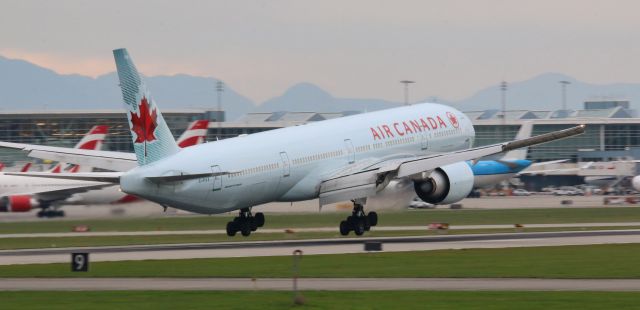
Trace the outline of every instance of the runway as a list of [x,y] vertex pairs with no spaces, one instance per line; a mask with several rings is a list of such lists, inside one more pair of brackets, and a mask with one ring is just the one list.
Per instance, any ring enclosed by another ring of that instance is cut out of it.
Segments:
[[[464,291],[468,290],[479,291],[634,291],[640,291],[640,279],[541,279],[519,278],[508,279],[500,278],[347,278],[302,278],[298,280],[299,290],[323,290],[350,291],[379,290],[383,291],[396,290]],[[234,278],[185,278],[181,279],[169,278],[79,278],[75,279],[63,278],[37,278],[35,279],[0,279],[0,291],[22,291],[26,290],[53,291],[147,290],[259,290],[288,291],[292,290],[292,279],[280,279],[268,278],[264,279]]]
[[[150,231],[110,232],[73,232],[51,233],[28,233],[6,234],[0,235],[0,239],[11,238],[36,238],[59,237],[85,237],[108,236],[143,236],[166,235],[197,235],[226,234],[226,230],[218,229],[213,230],[190,230],[168,231]],[[565,228],[590,227],[594,228],[601,227],[640,227],[640,222],[618,222],[614,223],[574,223],[552,224],[527,224],[522,226],[526,228]],[[449,226],[449,230],[469,230],[492,229],[513,229],[515,225],[505,224],[497,224],[495,225],[453,225]],[[428,230],[428,225],[420,226],[381,226],[373,227],[372,230],[377,231],[424,231]],[[338,227],[316,227],[314,228],[289,228],[295,232],[338,232]],[[256,233],[284,233],[286,229],[266,229],[262,228]]]
[[306,255],[351,253],[364,253],[364,242],[381,242],[385,252],[420,251],[447,249],[490,248],[579,245],[621,243],[640,243],[640,230],[618,230],[518,233],[431,236],[400,237],[346,238],[277,241],[260,241],[178,244],[119,246],[43,249],[11,250],[0,251],[0,265],[43,263],[68,263],[72,252],[89,252],[91,261],[113,261],[163,259],[207,258],[220,257],[282,256],[291,254],[294,250],[299,249]]

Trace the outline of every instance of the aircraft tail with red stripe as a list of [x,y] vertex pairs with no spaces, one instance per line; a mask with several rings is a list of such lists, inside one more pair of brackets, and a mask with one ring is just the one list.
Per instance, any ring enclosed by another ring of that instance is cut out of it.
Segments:
[[[74,148],[78,149],[91,150],[100,150],[107,135],[109,126],[105,125],[94,125],[83,137],[75,146]],[[65,163],[58,163],[48,171],[52,173],[71,172],[88,172],[93,170],[89,167],[83,170],[81,166],[75,165],[69,165]]]
[[180,137],[177,141],[178,146],[181,148],[192,146],[205,142],[207,135],[209,120],[197,120],[190,123],[188,127]]

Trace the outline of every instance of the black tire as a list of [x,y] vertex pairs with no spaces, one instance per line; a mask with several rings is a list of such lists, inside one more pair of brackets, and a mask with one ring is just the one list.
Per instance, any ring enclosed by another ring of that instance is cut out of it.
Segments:
[[365,228],[365,224],[364,219],[354,219],[355,224],[353,228],[354,232],[357,236],[359,236],[363,235],[366,229]]
[[238,230],[237,231],[237,226],[235,222],[231,221],[227,223],[226,229],[227,235],[231,237],[235,236]]
[[342,236],[346,236],[349,234],[350,230],[350,228],[348,222],[343,220],[340,224],[339,227],[340,233]]
[[263,227],[265,223],[265,217],[263,213],[261,212],[257,212],[254,217],[257,227]]
[[258,227],[257,222],[255,218],[252,217],[247,219],[249,222],[250,223],[251,231],[256,231]]
[[44,211],[40,211],[37,213],[37,217],[40,218],[45,217],[45,215]]
[[56,212],[56,215],[59,217],[65,217],[65,212],[62,210],[60,210]]
[[369,221],[370,226],[376,226],[378,222],[378,216],[376,212],[372,211],[373,212],[369,212],[367,216]]
[[251,234],[252,228],[251,230],[251,225],[249,221],[244,221],[240,226],[240,231],[242,235],[242,236],[247,237]]

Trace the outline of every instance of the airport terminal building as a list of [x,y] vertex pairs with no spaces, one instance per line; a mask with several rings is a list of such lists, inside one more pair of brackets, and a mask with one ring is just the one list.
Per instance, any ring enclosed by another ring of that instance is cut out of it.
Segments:
[[[533,122],[533,135],[540,134],[571,127],[580,124],[586,124],[586,134],[530,148],[528,152],[528,158],[535,161],[542,161],[568,159],[573,162],[582,161],[602,161],[633,158],[640,158],[640,120],[634,110],[629,109],[629,101],[585,102],[585,110],[530,111],[524,110],[502,112],[498,110],[470,111],[464,112],[473,122],[476,132],[475,146],[491,144],[513,139],[522,124],[526,122]],[[0,141],[72,147],[91,126],[98,124],[110,124],[110,133],[103,148],[113,151],[132,151],[131,138],[122,110],[88,110],[82,111],[0,112]],[[359,113],[352,111],[339,113],[299,112],[249,113],[234,121],[225,121],[224,112],[202,109],[164,110],[163,114],[176,138],[184,131],[188,123],[197,119],[210,119],[208,137],[209,141],[280,128],[299,125],[351,115]],[[7,162],[26,159],[14,151],[0,150],[0,160]]]

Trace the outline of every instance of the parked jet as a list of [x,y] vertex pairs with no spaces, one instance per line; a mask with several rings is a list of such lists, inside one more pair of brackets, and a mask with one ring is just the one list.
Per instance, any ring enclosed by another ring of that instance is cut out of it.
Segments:
[[[363,205],[368,197],[375,196],[393,180],[401,179],[412,182],[417,195],[428,203],[447,204],[464,199],[473,188],[474,175],[466,161],[583,133],[584,125],[526,139],[486,146],[471,148],[475,133],[470,120],[460,111],[444,105],[427,103],[368,113],[268,131],[199,145],[181,150],[171,135],[168,127],[126,50],[118,49],[114,53],[127,116],[131,130],[138,166],[125,172],[62,174],[27,173],[23,175],[118,183],[122,191],[168,206],[199,213],[211,214],[239,210],[239,215],[227,224],[227,234],[232,236],[239,232],[245,236],[265,224],[263,213],[252,214],[252,206],[274,201],[298,201],[318,198],[321,205],[349,200],[353,201],[353,214],[340,223],[340,233],[346,235],[353,230],[358,236],[377,224],[377,213],[365,213]],[[126,165],[118,155],[109,158],[109,152],[68,150],[52,147],[38,147],[1,143],[0,145],[21,148],[36,156],[44,156],[76,164],[93,163],[104,167],[115,166],[122,168]]]
[[[28,212],[35,208],[39,208],[38,217],[55,217],[64,216],[64,211],[58,209],[64,205],[79,204],[85,205],[127,203],[141,200],[135,196],[124,193],[111,183],[107,183],[45,178],[39,178],[0,174],[0,212]],[[181,147],[186,147],[202,143],[206,137],[209,120],[198,120],[191,123],[176,143]],[[108,126],[94,126],[75,147],[84,150],[99,150],[107,134]],[[52,173],[58,173],[67,172],[72,173],[92,171],[91,167],[76,165],[69,165],[65,168],[65,164],[59,163],[47,172]]]

